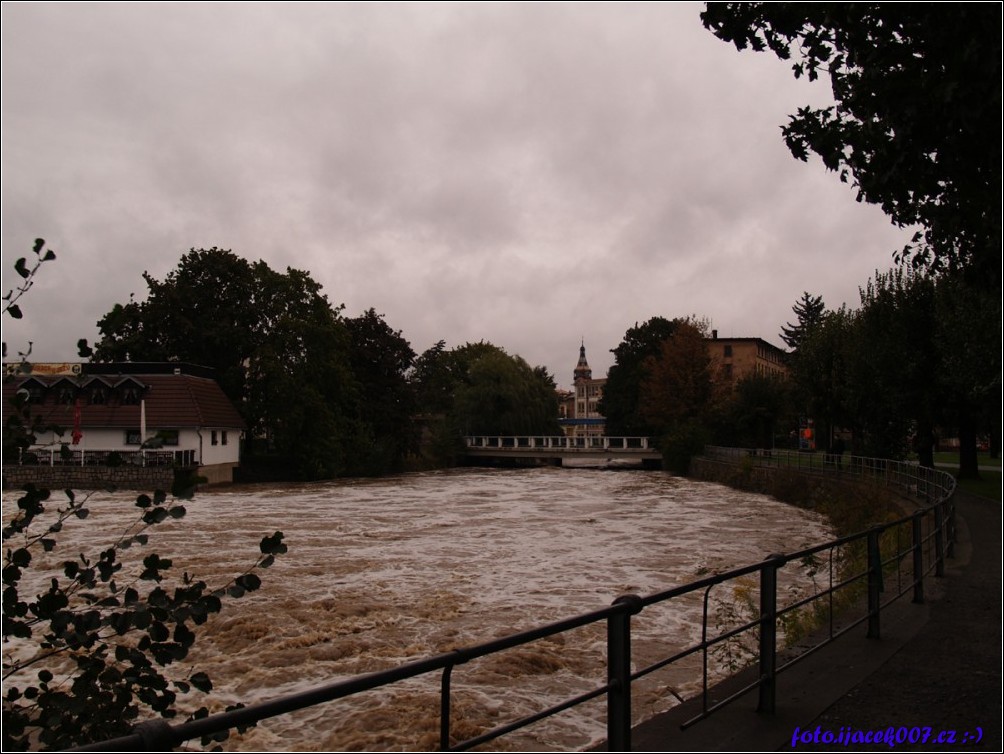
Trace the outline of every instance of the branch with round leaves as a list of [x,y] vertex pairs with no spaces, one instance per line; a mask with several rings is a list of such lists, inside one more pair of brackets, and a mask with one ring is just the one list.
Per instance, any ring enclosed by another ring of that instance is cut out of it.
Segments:
[[[67,490],[69,505],[57,511],[56,521],[34,534],[28,524],[39,521],[50,492],[33,488],[19,502],[19,522],[4,528],[4,540],[16,541],[19,546],[6,548],[4,563],[4,641],[34,642],[34,652],[19,659],[4,656],[4,746],[16,750],[30,747],[63,748],[126,734],[145,709],[165,718],[175,717],[179,696],[213,690],[208,674],[191,669],[181,678],[169,679],[161,669],[184,660],[197,638],[195,629],[221,610],[225,599],[237,599],[260,588],[262,582],[256,571],[270,566],[287,550],[281,531],[262,538],[255,563],[225,584],[211,587],[186,572],[173,588],[166,585],[174,561],[151,552],[134,565],[129,582],[122,582],[124,550],[149,544],[148,528],[167,521],[182,519],[187,511],[160,492],[136,498],[141,514],[112,545],[95,555],[62,562],[62,574],[49,577],[47,590],[23,600],[19,588],[22,577],[32,565],[32,550],[52,551],[56,544],[55,537],[69,520],[88,518],[84,503]],[[41,667],[31,680],[22,680],[33,666]]]

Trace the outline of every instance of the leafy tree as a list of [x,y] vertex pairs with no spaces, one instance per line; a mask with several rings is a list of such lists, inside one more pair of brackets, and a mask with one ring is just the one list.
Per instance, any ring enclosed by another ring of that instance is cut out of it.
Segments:
[[992,450],[999,451],[1000,446],[1002,389],[1001,382],[1002,303],[1000,295],[982,286],[971,285],[962,276],[945,276],[938,279],[934,299],[934,337],[941,367],[938,379],[944,390],[938,401],[943,410],[942,420],[957,431],[960,442],[960,461],[959,476],[963,478],[979,478],[977,454],[977,435],[989,437]]
[[818,437],[822,438],[825,446],[835,427],[860,431],[858,420],[852,409],[850,365],[854,357],[856,313],[843,306],[839,309],[825,312],[818,326],[806,332],[791,363],[791,379],[794,387],[796,404],[800,405],[804,416],[814,419]]
[[772,375],[762,375],[750,374],[739,380],[731,394],[726,396],[719,411],[712,413],[714,443],[742,447],[770,448],[775,446],[774,439],[780,427],[786,429],[796,426],[797,418],[795,414],[789,381]]
[[[152,526],[185,517],[185,506],[162,491],[136,497],[137,516],[107,548],[62,561],[60,569],[35,580],[45,591],[29,590],[24,581],[43,553],[57,552],[61,533],[73,526],[86,526],[88,497],[66,490],[64,507],[52,507],[50,490],[28,485],[3,528],[3,638],[5,646],[4,660],[3,746],[5,750],[61,749],[124,735],[142,718],[177,716],[177,700],[213,689],[210,677],[196,670],[170,674],[163,669],[186,658],[197,637],[197,628],[222,609],[224,599],[241,597],[262,585],[256,571],[270,566],[286,549],[281,531],[260,540],[260,554],[243,573],[226,583],[211,587],[188,572],[176,580],[169,578],[173,560],[152,552],[142,557],[136,552],[148,544]],[[29,396],[17,393],[10,414],[19,418],[5,427],[5,447],[30,447],[36,440]],[[39,264],[29,269],[21,259],[16,267],[25,283],[5,297],[5,313],[19,319],[17,301],[30,287]],[[39,238],[34,248],[40,262],[55,259],[53,252],[40,255],[45,243]],[[32,368],[23,357],[16,371],[24,375]],[[189,719],[208,715],[202,706]]]
[[554,381],[542,370],[533,368],[519,356],[510,356],[500,348],[474,356],[468,363],[464,381],[456,388],[453,415],[456,424],[462,428],[465,434],[520,435],[560,435],[557,422],[558,410]]
[[1001,79],[1001,5],[986,3],[940,4],[866,3],[708,3],[701,20],[716,36],[740,49],[769,50],[783,60],[791,60],[795,77],[828,75],[836,105],[822,109],[800,108],[782,131],[792,155],[804,161],[811,151],[819,155],[828,169],[840,172],[841,181],[853,181],[859,200],[878,204],[898,227],[920,226],[922,230],[903,251],[903,257],[932,270],[966,270],[970,281],[1000,291]]
[[412,377],[418,399],[417,409],[428,421],[442,460],[455,449],[457,440],[464,435],[553,435],[561,433],[557,422],[558,409],[554,378],[542,367],[531,367],[522,357],[509,355],[501,348],[486,342],[470,343],[448,351],[442,341],[417,358]]
[[687,421],[702,421],[708,417],[711,407],[721,394],[722,385],[708,349],[705,331],[689,321],[678,321],[672,334],[662,342],[658,353],[647,357],[643,363],[644,375],[640,387],[639,405],[647,420],[660,432],[664,432],[675,425]]
[[598,410],[606,419],[607,433],[613,435],[651,435],[656,433],[653,425],[640,407],[640,387],[644,377],[644,364],[647,359],[658,354],[664,341],[672,335],[681,320],[669,320],[657,316],[640,325],[628,329],[622,341],[612,352],[616,362],[611,366]]
[[914,448],[920,455],[921,465],[933,467],[933,437],[941,387],[937,381],[941,370],[934,335],[935,324],[934,279],[900,267],[888,273],[877,273],[861,292],[861,307],[855,318],[853,347],[847,355],[850,373],[852,409],[861,433],[861,452],[874,457],[903,458],[910,452],[909,437],[914,436]]
[[693,319],[675,321],[673,333],[661,343],[658,352],[647,357],[642,364],[642,378],[639,388],[639,410],[653,429],[661,438],[664,461],[671,470],[683,474],[689,471],[690,457],[700,453],[711,437],[710,430],[712,415],[724,396],[726,387],[707,349],[707,324]]
[[261,261],[252,264],[227,250],[215,249],[189,251],[162,282],[144,273],[149,292],[146,301],[117,304],[98,324],[102,336],[94,351],[97,360],[185,360],[215,368],[223,391],[239,408],[253,438],[245,465],[272,459],[282,475],[310,479],[347,474],[377,473],[397,466],[408,444],[406,427],[412,407],[404,374],[414,356],[406,341],[372,310],[351,321],[341,317],[342,307],[333,307],[309,273],[291,268],[280,274]]
[[359,416],[371,429],[372,440],[365,445],[369,459],[368,463],[358,462],[357,466],[368,466],[378,473],[397,468],[415,443],[412,434],[412,415],[414,411],[414,394],[407,375],[413,364],[416,355],[400,332],[392,330],[382,317],[371,308],[358,317],[345,320],[350,342],[349,356],[351,369],[358,384],[360,397]]
[[791,350],[797,351],[800,343],[806,333],[816,327],[822,319],[825,310],[825,306],[821,296],[812,296],[808,292],[804,292],[801,299],[792,306],[797,318],[796,324],[788,323],[782,327],[781,337]]

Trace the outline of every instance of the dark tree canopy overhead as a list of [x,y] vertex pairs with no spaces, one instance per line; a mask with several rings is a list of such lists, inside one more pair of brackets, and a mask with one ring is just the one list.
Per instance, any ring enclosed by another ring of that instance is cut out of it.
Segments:
[[995,3],[709,3],[701,18],[706,28],[739,49],[770,50],[783,60],[791,60],[795,77],[829,75],[836,106],[821,109],[801,108],[782,132],[793,155],[805,161],[810,151],[820,155],[825,165],[858,188],[858,200],[878,204],[898,226],[922,228],[901,256],[929,270],[965,270],[971,279],[999,289],[1001,236],[1001,4]]

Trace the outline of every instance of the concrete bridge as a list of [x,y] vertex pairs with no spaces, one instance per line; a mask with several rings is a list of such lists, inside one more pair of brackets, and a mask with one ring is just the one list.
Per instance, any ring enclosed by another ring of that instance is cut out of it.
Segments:
[[597,467],[637,467],[658,468],[661,464],[662,456],[649,437],[609,437],[605,436],[587,437],[548,436],[469,436],[465,438],[466,456],[472,459],[534,461],[566,466]]

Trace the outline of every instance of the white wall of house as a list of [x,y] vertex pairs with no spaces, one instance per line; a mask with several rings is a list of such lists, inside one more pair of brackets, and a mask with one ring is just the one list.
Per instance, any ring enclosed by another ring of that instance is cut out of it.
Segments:
[[[194,451],[195,460],[202,465],[235,464],[239,461],[240,429],[196,429],[190,428],[178,430],[178,444],[165,444],[156,450],[173,452],[180,451]],[[37,448],[40,453],[52,448],[57,452],[61,443],[68,443],[71,450],[87,452],[92,451],[103,451],[134,452],[139,450],[138,431],[128,432],[123,429],[85,429],[80,443],[71,445],[71,430],[66,430],[61,435],[54,433],[48,436],[40,436]],[[148,429],[147,438],[157,437],[157,430]],[[216,441],[213,445],[214,432]]]
[[240,430],[218,428],[216,429],[201,429],[201,461],[203,465],[209,465],[225,463],[235,463],[239,460]]

